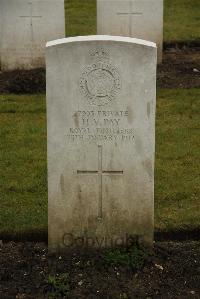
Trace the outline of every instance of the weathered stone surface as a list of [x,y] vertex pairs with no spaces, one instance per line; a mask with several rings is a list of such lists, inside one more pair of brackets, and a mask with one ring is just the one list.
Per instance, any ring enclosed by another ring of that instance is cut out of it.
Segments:
[[45,59],[44,55],[46,42],[57,38],[61,38],[65,37],[65,27],[64,4],[64,0],[1,0],[0,5],[0,70],[29,69],[45,66]]
[[128,237],[138,236],[142,241],[152,244],[153,238],[154,165],[156,84],[156,47],[154,43],[131,38],[104,36],[92,36],[63,39],[48,43],[46,52],[47,74],[47,106],[48,140],[49,239],[49,248],[53,251],[67,248],[78,243],[87,246],[113,246],[117,243],[125,243]]
[[158,48],[158,62],[162,61],[163,30],[163,0],[97,0],[97,30],[98,34],[104,34],[120,36],[128,36],[132,37],[146,40],[151,41],[156,43]]

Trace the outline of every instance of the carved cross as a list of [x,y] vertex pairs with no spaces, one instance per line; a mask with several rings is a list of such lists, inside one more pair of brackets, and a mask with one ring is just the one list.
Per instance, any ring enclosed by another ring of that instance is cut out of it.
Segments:
[[129,12],[118,12],[117,15],[122,16],[127,16],[129,19],[129,36],[132,36],[132,17],[138,16],[142,16],[144,14],[141,12],[133,12],[133,4],[131,0],[129,3],[130,8],[129,6]]
[[[34,41],[33,26],[33,19],[38,18],[36,19],[41,18],[43,17],[39,15],[33,15],[33,6],[32,8],[33,3],[32,2],[28,2],[28,4],[30,8],[30,14],[28,15],[23,15],[19,17],[22,18],[29,18],[30,20],[30,37],[32,45]],[[33,47],[31,47],[30,49],[31,55],[32,58],[33,56]]]
[[33,18],[42,18],[42,16],[34,15],[33,14],[32,2],[29,2],[28,4],[30,7],[30,14],[26,16],[20,16],[20,18],[29,18],[30,20],[30,25],[32,28],[33,24]]
[[77,174],[89,174],[89,175],[93,174],[97,174],[98,176],[98,185],[99,190],[98,207],[98,218],[101,219],[102,219],[102,208],[103,196],[102,192],[103,184],[103,175],[119,175],[123,174],[123,170],[116,171],[114,170],[103,170],[103,162],[102,164],[103,158],[103,149],[101,145],[98,145],[98,170],[77,170]]

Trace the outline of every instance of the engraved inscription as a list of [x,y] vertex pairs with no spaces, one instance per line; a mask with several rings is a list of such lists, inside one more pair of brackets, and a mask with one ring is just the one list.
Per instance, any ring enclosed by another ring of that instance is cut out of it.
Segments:
[[[129,114],[128,111],[124,111],[98,110],[99,111],[92,110],[86,111],[78,111],[74,113],[73,120],[74,126],[68,128],[67,133],[67,140],[71,142],[79,141],[94,142],[121,142],[125,143],[134,141],[134,130],[128,123]],[[127,122],[127,128],[126,124]]]
[[123,174],[123,170],[116,171],[114,170],[103,170],[103,147],[100,145],[98,145],[98,170],[77,170],[77,174],[96,174],[98,175],[99,193],[98,191],[99,196],[98,201],[98,218],[101,219],[102,219],[103,213],[102,204],[103,206],[103,195],[102,191],[103,187],[103,175],[119,175]]
[[92,59],[94,60],[92,64],[83,69],[79,84],[80,84],[80,90],[84,97],[88,100],[89,104],[98,106],[102,106],[107,104],[111,101],[115,99],[116,95],[121,88],[121,81],[120,76],[117,70],[109,61],[109,54],[102,49],[100,49],[95,51],[95,52],[91,54]]

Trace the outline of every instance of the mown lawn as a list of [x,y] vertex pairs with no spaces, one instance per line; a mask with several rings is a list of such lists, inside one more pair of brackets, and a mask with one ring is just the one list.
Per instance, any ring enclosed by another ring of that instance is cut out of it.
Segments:
[[4,231],[13,232],[33,230],[37,229],[44,230],[47,228],[47,189],[46,166],[46,121],[44,96],[24,96],[8,95],[6,96],[0,96],[0,187],[0,232]]
[[157,111],[156,132],[156,167],[155,190],[155,225],[157,229],[186,229],[200,226],[200,210],[199,206],[200,194],[200,170],[199,172],[200,158],[199,152],[200,146],[200,137],[199,139],[200,123],[199,121],[200,117],[200,89],[182,90],[172,90],[164,89],[158,91]]
[[[47,203],[46,126],[45,95],[30,96],[0,95],[0,216],[0,233],[17,233],[35,231],[47,231]],[[199,100],[200,94],[200,89],[186,90],[163,90],[158,90],[156,133],[156,164],[155,197],[155,228],[163,230],[175,229],[175,230],[200,227],[199,197],[200,192],[199,173],[200,157],[199,153],[200,143],[199,132],[200,104]]]
[[[166,42],[185,41],[190,42],[196,40],[200,40],[200,19],[199,15],[200,9],[200,0],[164,0],[165,5],[164,8],[164,41]],[[96,34],[96,0],[66,0],[66,32],[67,36],[86,35]]]

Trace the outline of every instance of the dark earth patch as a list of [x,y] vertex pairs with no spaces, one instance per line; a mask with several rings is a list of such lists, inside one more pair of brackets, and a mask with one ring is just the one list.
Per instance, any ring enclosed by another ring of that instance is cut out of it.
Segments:
[[157,86],[161,88],[196,88],[200,87],[200,48],[185,48],[187,47],[181,49],[177,48],[167,48],[164,53],[162,65],[159,65],[158,67]]
[[[194,47],[192,48],[184,46],[182,48],[172,47],[176,45],[169,45],[165,47],[162,65],[158,66],[157,86],[161,88],[195,88],[200,87],[200,47]],[[43,93],[45,92],[46,81],[45,76],[45,69],[34,69],[36,70],[26,71],[0,72],[0,93],[28,94]]]
[[[64,256],[47,255],[47,246],[43,243],[17,243],[11,242],[0,245],[0,299],[12,299],[16,298],[20,299],[61,298],[79,299],[83,298],[92,299],[99,298],[103,299],[149,298],[200,298],[200,241],[189,241],[187,242],[156,242],[154,254],[150,254],[141,270],[136,271],[127,266],[112,266],[106,263],[104,260],[102,251],[88,252],[71,252]],[[51,286],[57,284],[58,290],[68,295],[59,297],[58,293],[55,298],[50,296]]]
[[0,93],[4,93],[23,94],[27,94],[44,93],[46,88],[46,81],[45,70],[41,68],[40,69],[36,69],[28,71],[29,70],[18,70],[7,72],[0,72]]

